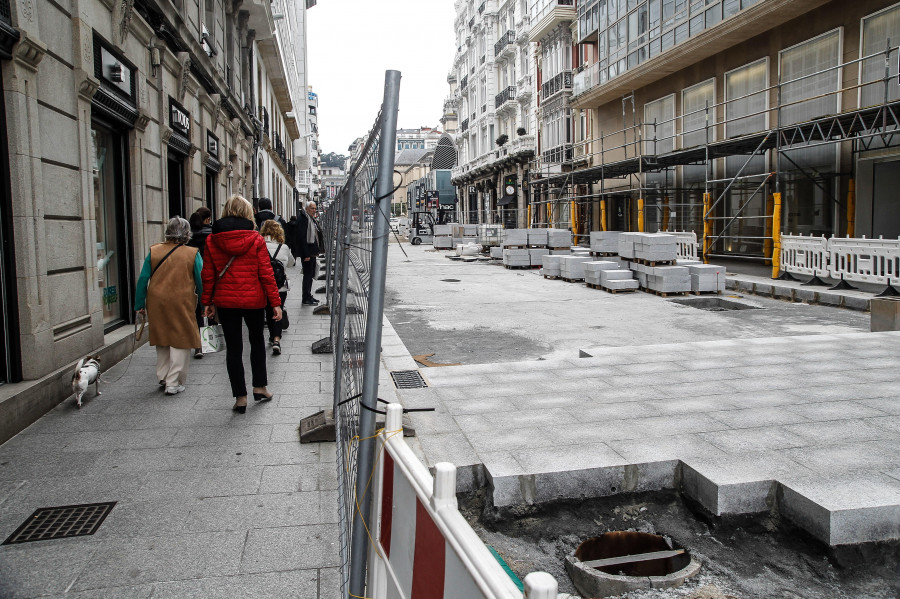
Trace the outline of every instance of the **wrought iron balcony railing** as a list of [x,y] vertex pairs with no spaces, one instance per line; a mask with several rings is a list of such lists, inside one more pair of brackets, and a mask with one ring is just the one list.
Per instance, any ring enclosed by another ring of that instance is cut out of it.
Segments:
[[545,101],[558,93],[565,91],[570,91],[572,88],[572,71],[562,71],[550,80],[543,83],[541,97],[542,101]]
[[508,86],[499,94],[495,98],[495,108],[499,109],[502,105],[508,102],[514,101],[516,97],[516,86]]
[[505,33],[501,35],[500,39],[496,42],[494,48],[495,56],[499,56],[505,47],[511,44],[515,43],[515,34],[511,29]]

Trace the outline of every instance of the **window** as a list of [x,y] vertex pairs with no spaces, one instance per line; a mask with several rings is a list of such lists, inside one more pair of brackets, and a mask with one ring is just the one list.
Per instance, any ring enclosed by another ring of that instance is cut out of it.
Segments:
[[841,44],[841,30],[838,29],[788,49],[784,50],[780,53],[780,79],[782,83],[782,124],[792,124],[831,114],[838,113],[838,94],[829,95],[806,101],[802,100],[838,91],[840,84],[840,69],[836,68],[839,64]]
[[[715,124],[715,78],[683,90],[682,95],[682,148],[689,148],[707,143],[707,108],[709,108],[709,121],[711,125]],[[709,142],[715,141],[716,126],[711,126],[709,130]]]
[[[884,53],[890,39],[890,45],[896,48],[900,39],[900,4],[862,19],[862,57],[873,57],[862,62],[861,71],[861,84],[872,83],[862,88],[860,94],[860,107],[872,106],[883,102],[885,91],[883,81],[885,74],[885,66]],[[889,61],[891,75],[888,86],[888,100],[900,99],[900,86],[898,86],[898,66],[897,51],[894,50]]]
[[674,150],[675,120],[675,95],[673,94],[644,105],[644,140],[645,152],[649,154],[663,154]]
[[726,114],[726,134],[729,138],[765,130],[767,126],[767,117],[768,97],[765,91],[768,83],[768,59],[763,59],[725,74]]

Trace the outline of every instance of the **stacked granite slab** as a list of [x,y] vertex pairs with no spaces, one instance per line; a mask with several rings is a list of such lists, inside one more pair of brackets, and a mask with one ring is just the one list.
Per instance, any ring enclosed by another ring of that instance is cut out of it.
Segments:
[[563,256],[548,254],[541,256],[542,270],[542,275],[550,277],[557,277],[561,276],[561,263]]
[[528,245],[538,247],[547,247],[548,243],[548,229],[526,229],[528,237]]
[[[708,293],[710,292],[721,293],[725,291],[726,274],[726,268],[721,266],[700,264],[691,264],[686,267],[690,273],[691,292],[702,293]],[[684,261],[679,261],[679,265],[682,265]]]
[[532,266],[542,266],[542,259],[544,255],[549,255],[550,250],[546,248],[530,248],[529,251]]
[[529,229],[506,229],[502,231],[501,244],[503,247],[516,246],[527,247],[529,244]]
[[677,237],[663,233],[657,233],[653,234],[637,234],[634,238],[634,258],[648,262],[674,262],[678,256],[678,241]]
[[619,270],[619,266],[618,262],[610,261],[592,261],[584,264],[584,276],[586,284],[597,285],[601,285],[601,272],[605,270]]
[[498,260],[503,260],[503,248],[498,246],[490,247],[490,255],[491,259]]
[[591,261],[590,256],[563,256],[560,261],[561,267],[561,277],[570,280],[583,280],[585,276],[584,264]]
[[529,249],[519,249],[503,248],[503,265],[511,267],[531,267],[531,259]]
[[690,273],[687,267],[677,266],[660,266],[656,267],[646,267],[646,288],[661,293],[685,293],[691,291],[691,280]]
[[573,246],[569,249],[571,250],[571,255],[578,256],[591,256],[591,252],[588,248],[581,246]]
[[635,290],[639,289],[639,285],[638,280],[634,279],[630,270],[618,270],[613,269],[609,270],[600,270],[600,286],[607,290],[614,291]]
[[477,243],[477,225],[461,224],[456,224],[451,226],[454,247],[460,244]]
[[643,234],[630,232],[626,233],[622,232],[618,238],[618,253],[620,257],[626,260],[633,260],[635,257],[635,247],[636,239]]
[[612,254],[618,254],[619,249],[618,245],[621,232],[617,231],[598,231],[590,233],[590,250],[595,253]]
[[572,232],[564,229],[547,229],[548,238],[547,243],[547,247],[560,249],[565,248],[571,248],[573,241]]
[[451,224],[435,225],[434,229],[433,247],[436,249],[454,249],[456,246],[453,239],[453,228],[457,223],[449,223]]
[[551,255],[556,255],[565,256],[570,255],[572,254],[571,249],[567,248],[562,248],[564,249],[551,249],[550,251]]

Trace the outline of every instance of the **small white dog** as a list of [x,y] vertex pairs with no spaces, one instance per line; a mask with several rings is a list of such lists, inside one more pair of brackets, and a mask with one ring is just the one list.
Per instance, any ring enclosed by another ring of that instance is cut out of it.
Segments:
[[99,389],[100,362],[99,358],[89,356],[78,361],[72,380],[72,389],[76,399],[77,408],[82,408],[82,398],[88,387],[91,383],[95,385],[96,396],[102,395]]

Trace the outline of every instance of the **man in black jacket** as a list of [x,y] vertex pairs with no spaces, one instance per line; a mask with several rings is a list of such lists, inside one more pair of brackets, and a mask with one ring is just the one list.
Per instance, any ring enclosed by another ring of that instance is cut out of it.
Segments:
[[255,216],[255,218],[257,229],[261,228],[263,223],[267,220],[274,220],[279,223],[282,227],[285,227],[286,223],[283,218],[272,211],[272,201],[268,198],[258,198],[258,207],[259,209]]
[[320,302],[313,297],[311,292],[313,281],[316,275],[316,258],[321,252],[323,245],[321,229],[317,221],[317,206],[315,202],[311,201],[306,204],[306,210],[299,215],[297,223],[297,236],[298,256],[302,264],[303,273],[302,290],[302,305],[315,305]]

